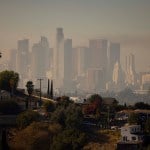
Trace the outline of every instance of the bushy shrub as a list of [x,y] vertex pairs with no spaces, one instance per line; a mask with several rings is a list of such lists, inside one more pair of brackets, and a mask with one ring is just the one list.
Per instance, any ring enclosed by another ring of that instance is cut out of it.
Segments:
[[40,116],[39,113],[31,110],[27,110],[29,111],[26,111],[18,115],[17,119],[17,123],[20,128],[24,128],[31,124],[31,123],[35,121],[39,121],[40,120]]

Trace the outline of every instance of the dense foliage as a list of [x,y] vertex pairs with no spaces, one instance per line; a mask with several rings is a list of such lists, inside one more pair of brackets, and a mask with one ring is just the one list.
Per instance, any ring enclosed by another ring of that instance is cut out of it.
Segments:
[[63,150],[67,149],[72,150],[77,150],[81,149],[84,145],[86,140],[85,133],[82,132],[78,130],[72,129],[67,129],[69,130],[64,130],[64,131],[55,136],[54,135],[53,141],[51,146],[51,150]]
[[20,128],[24,128],[31,124],[31,123],[35,121],[39,121],[40,120],[40,116],[39,113],[31,110],[27,110],[29,111],[26,111],[18,115],[17,119],[17,123]]
[[86,133],[84,132],[82,127],[83,119],[82,111],[80,107],[70,102],[68,98],[67,101],[64,96],[59,103],[55,108],[54,112],[50,112],[51,116],[49,122],[51,123],[37,122],[32,122],[34,121],[38,121],[39,117],[39,115],[35,112],[31,111],[27,111],[19,115],[17,120],[19,127],[24,128],[24,129],[18,132],[14,139],[15,143],[12,143],[13,148],[24,149],[42,149],[46,150],[53,149],[57,150],[72,149],[74,150],[81,149],[84,145],[87,139],[86,137]]
[[0,88],[1,90],[5,90],[11,92],[12,90],[15,91],[18,85],[19,79],[19,74],[13,71],[6,71],[8,70],[0,72]]
[[150,105],[143,102],[137,102],[136,104],[135,102],[134,108],[137,109],[150,109]]
[[50,101],[47,101],[43,103],[43,106],[46,112],[53,112],[55,109],[55,104],[54,103]]

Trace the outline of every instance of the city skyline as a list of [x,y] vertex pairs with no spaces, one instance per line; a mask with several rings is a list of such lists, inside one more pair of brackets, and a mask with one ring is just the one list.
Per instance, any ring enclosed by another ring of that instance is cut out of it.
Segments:
[[21,0],[16,0],[12,1],[8,0],[0,0],[0,19],[1,23],[0,30],[1,35],[0,38],[0,50],[4,53],[3,56],[7,55],[7,50],[10,49],[16,48],[16,41],[20,39],[25,38],[30,39],[30,45],[32,45],[38,41],[40,36],[46,36],[50,43],[50,47],[55,47],[55,30],[58,26],[64,28],[65,38],[69,38],[73,39],[72,43],[74,47],[77,45],[88,46],[88,40],[92,38],[100,38],[100,37],[109,39],[114,42],[121,43],[121,61],[124,62],[123,57],[124,56],[131,52],[135,54],[137,63],[138,64],[136,69],[139,71],[147,70],[150,64],[149,56],[150,54],[150,23],[149,16],[150,12],[149,5],[150,7],[150,2],[146,0],[141,1],[139,0],[128,0],[124,1],[120,0],[92,0],[94,1],[86,0],[54,0],[56,1],[48,0],[29,0],[25,1]]
[[17,71],[20,75],[20,79],[19,86],[23,88],[27,80],[33,80],[37,86],[37,78],[43,78],[45,82],[42,87],[45,88],[47,83],[46,82],[47,79],[53,79],[54,81],[55,89],[59,89],[59,91],[68,92],[72,92],[77,90],[81,90],[83,92],[89,92],[96,91],[94,92],[105,91],[120,91],[127,87],[135,90],[147,90],[150,81],[149,74],[150,72],[138,72],[136,69],[136,58],[134,54],[130,53],[125,56],[125,67],[126,68],[122,69],[122,65],[120,61],[120,56],[121,50],[120,43],[115,43],[108,39],[99,38],[95,38],[89,40],[89,46],[85,47],[72,47],[72,39],[65,38],[65,34],[62,28],[56,28],[56,46],[53,48],[51,48],[49,43],[47,37],[42,36],[39,42],[34,43],[31,50],[29,50],[29,39],[17,40],[17,48],[12,51],[14,52],[9,51],[10,53],[10,59],[5,63],[0,65],[2,70],[7,69]]

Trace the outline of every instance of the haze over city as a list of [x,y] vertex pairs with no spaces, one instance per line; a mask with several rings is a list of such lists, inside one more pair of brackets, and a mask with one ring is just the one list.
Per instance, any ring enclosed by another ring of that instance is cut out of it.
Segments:
[[[0,18],[1,22],[0,31],[0,49],[3,56],[0,63],[5,63],[6,69],[11,69],[10,64],[12,65],[14,59],[15,70],[20,73],[23,80],[26,80],[30,78],[34,79],[41,76],[46,77],[48,73],[55,80],[60,79],[59,83],[63,82],[67,79],[73,82],[76,80],[75,86],[82,85],[83,89],[88,87],[92,83],[86,83],[93,78],[97,78],[96,75],[89,77],[90,72],[99,74],[99,79],[103,80],[104,84],[99,90],[105,89],[105,85],[112,87],[114,83],[118,85],[122,80],[127,86],[142,83],[142,76],[135,73],[150,71],[150,49],[150,19],[149,21],[150,8],[149,10],[150,2],[146,0],[134,0],[130,1],[116,0],[111,1],[107,0],[75,0],[42,0],[30,0],[25,1],[15,0],[13,2],[9,0],[0,0]],[[17,53],[15,58],[11,52],[12,49],[16,49]],[[85,83],[80,83],[80,78],[84,77]],[[73,76],[67,76],[69,69]],[[42,61],[38,61],[36,57],[40,57]],[[67,62],[72,62],[69,67]],[[103,76],[110,76],[104,79]],[[26,69],[20,70],[26,66]],[[145,80],[143,84],[149,81]],[[118,88],[122,89],[119,84]],[[98,80],[94,83],[102,81]],[[95,89],[96,87],[90,88]],[[89,64],[89,59],[91,63]]]
[[20,149],[41,150],[81,150],[100,150],[104,149],[109,150],[150,150],[150,49],[150,0],[0,0],[0,150],[16,150]]

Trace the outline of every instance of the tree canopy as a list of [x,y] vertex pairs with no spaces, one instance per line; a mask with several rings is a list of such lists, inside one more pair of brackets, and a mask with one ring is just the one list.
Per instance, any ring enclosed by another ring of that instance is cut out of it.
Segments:
[[39,121],[40,117],[39,113],[31,110],[27,110],[29,111],[26,111],[18,115],[17,119],[17,123],[20,128],[24,128],[31,124],[31,123],[35,121]]
[[19,74],[13,71],[9,71],[8,70],[0,72],[0,88],[1,90],[5,90],[9,92],[13,90],[15,91],[18,85],[19,79]]
[[134,109],[150,109],[150,105],[143,102],[139,102],[135,103],[134,107],[136,108]]
[[53,112],[55,110],[55,106],[53,102],[49,101],[45,101],[47,102],[44,102],[43,106],[46,112]]
[[28,94],[30,95],[28,96],[31,96],[33,92],[34,88],[33,82],[32,81],[28,81],[26,84]]

